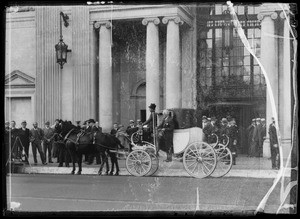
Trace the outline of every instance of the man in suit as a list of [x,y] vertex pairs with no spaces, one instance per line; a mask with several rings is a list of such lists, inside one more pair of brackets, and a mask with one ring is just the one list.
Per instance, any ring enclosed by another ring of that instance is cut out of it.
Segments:
[[111,130],[110,134],[116,136],[116,134],[118,130],[118,123],[114,123],[113,125],[113,129]]
[[203,129],[203,132],[205,136],[205,139],[207,143],[211,143],[213,140],[211,134],[212,136],[213,131],[213,127],[211,123],[211,118],[207,118],[206,124],[205,125]]
[[272,122],[269,126],[269,130],[270,144],[271,155],[272,169],[279,169],[280,167],[279,149],[278,142],[277,133],[275,124],[275,120],[273,116],[272,118]]
[[233,161],[233,165],[236,165],[236,160],[237,150],[236,145],[237,147],[238,134],[238,130],[236,124],[235,126],[235,122],[231,117],[230,120],[226,130],[228,132],[226,133],[229,138],[228,148],[229,148],[232,153]]
[[49,163],[53,163],[52,158],[52,149],[53,141],[55,130],[50,127],[50,123],[48,120],[45,124],[45,128],[43,130],[44,134],[43,143],[43,151],[46,159],[47,155],[46,156],[48,150],[48,161]]
[[252,123],[251,124],[247,129],[247,132],[248,136],[247,134],[248,150],[248,156],[253,157],[257,154],[256,153],[255,142],[253,140],[254,130],[256,126],[256,119],[252,119]]
[[153,129],[157,127],[157,113],[155,112],[156,106],[156,104],[152,103],[151,103],[149,107],[150,115],[148,119],[143,123],[142,122],[142,126],[147,125],[148,129],[148,132],[146,136],[144,137],[148,138],[144,140],[151,142],[152,144],[153,142],[153,133],[155,129]]
[[262,158],[263,154],[263,143],[266,138],[266,123],[264,118],[261,118],[261,133],[260,137],[261,137],[260,145],[261,143],[260,148],[260,155]]
[[255,155],[256,157],[260,157],[262,156],[261,151],[262,153],[262,146],[261,129],[262,129],[261,124],[261,120],[260,118],[256,118],[256,125],[254,129],[253,138],[254,143],[255,147],[255,153],[256,151]]
[[34,164],[37,165],[37,149],[39,153],[41,158],[42,164],[44,165],[48,164],[46,162],[45,156],[42,149],[42,145],[41,144],[43,140],[44,134],[42,129],[38,127],[38,123],[36,122],[33,123],[33,128],[30,130],[31,134],[32,151],[34,159]]
[[129,126],[127,127],[126,132],[129,136],[130,138],[132,134],[137,131],[138,128],[135,126],[134,120],[130,120]]
[[15,121],[11,121],[10,133],[11,139],[11,144],[10,142],[11,150],[11,157],[14,159],[19,159],[21,154],[20,155],[20,150],[19,146],[20,148],[19,142],[15,141],[17,140],[18,132],[19,131],[17,127],[16,129],[16,125]]
[[[162,145],[160,144],[164,145],[165,152],[167,153],[167,159],[163,161],[167,162],[171,162],[172,160],[173,141],[173,136],[175,124],[174,123],[172,116],[171,116],[169,111],[165,109],[164,111],[163,109],[163,115],[164,117],[161,123],[157,128],[159,133],[162,133],[160,134],[159,135],[159,144]],[[158,147],[162,149],[164,148],[162,147]]]
[[23,122],[22,120],[21,127],[18,132],[18,137],[19,135],[20,141],[21,143],[24,148],[25,156],[26,154],[25,159],[25,163],[28,164],[29,164],[28,160],[29,156],[29,151],[30,141],[31,133],[29,129],[25,127],[27,126],[27,124],[25,120]]

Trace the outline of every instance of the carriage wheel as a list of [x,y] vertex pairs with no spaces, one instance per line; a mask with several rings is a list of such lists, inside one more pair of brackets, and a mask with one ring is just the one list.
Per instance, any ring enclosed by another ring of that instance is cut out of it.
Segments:
[[138,133],[139,132],[136,132],[132,134],[131,137],[131,142],[134,146],[135,145],[140,141],[140,137]]
[[221,139],[220,143],[224,145],[225,146],[227,146],[229,143],[229,137],[225,134],[223,134],[221,138]]
[[217,160],[215,151],[214,150],[210,145],[204,142],[196,142],[187,146],[184,153],[183,158],[183,163],[186,170],[191,176],[198,178],[203,178],[208,176],[214,172],[216,165],[216,160]]
[[150,156],[146,151],[140,150],[134,150],[127,156],[126,161],[126,166],[127,170],[131,175],[138,176],[143,176],[147,174],[148,174],[151,169],[152,165],[151,157]]
[[217,135],[213,133],[210,137],[210,144],[213,148],[217,145],[219,140]]
[[153,153],[149,153],[149,154],[151,158],[152,163],[151,168],[148,174],[146,175],[149,176],[153,176],[151,175],[155,174],[159,167],[159,160],[157,156],[155,156],[157,155]]
[[212,174],[210,175],[213,177],[221,177],[227,174],[230,170],[232,166],[232,160],[233,162],[232,155],[232,154],[229,148],[222,144],[218,144],[218,145],[214,147],[217,157],[217,163],[216,168]]
[[142,141],[142,145],[148,146],[147,147],[146,151],[149,153],[153,153],[156,154],[156,146],[154,144],[144,141]]

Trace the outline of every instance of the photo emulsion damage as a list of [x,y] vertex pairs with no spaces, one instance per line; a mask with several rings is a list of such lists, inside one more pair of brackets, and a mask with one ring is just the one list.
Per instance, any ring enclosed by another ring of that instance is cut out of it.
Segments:
[[5,147],[6,211],[4,215],[42,214],[66,212],[76,214],[92,213],[96,215],[150,214],[175,215],[224,215],[297,214],[298,164],[298,122],[297,72],[296,3],[276,3],[204,2],[153,4],[147,2],[131,4],[101,1],[78,5],[32,5],[8,6],[5,11],[5,93],[4,97],[5,127],[4,143]]

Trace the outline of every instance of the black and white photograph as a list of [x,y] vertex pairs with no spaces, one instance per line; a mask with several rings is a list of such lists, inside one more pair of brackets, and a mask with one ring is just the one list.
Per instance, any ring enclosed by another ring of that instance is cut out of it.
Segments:
[[194,216],[207,215],[254,216],[260,214],[276,214],[293,215],[297,213],[299,148],[298,139],[297,50],[297,4],[292,2],[238,2],[232,1],[150,2],[92,1],[68,3],[32,2],[9,3],[3,8],[4,40],[3,95],[5,128],[2,140],[2,161],[4,216],[41,215],[65,216],[69,215],[142,216]]

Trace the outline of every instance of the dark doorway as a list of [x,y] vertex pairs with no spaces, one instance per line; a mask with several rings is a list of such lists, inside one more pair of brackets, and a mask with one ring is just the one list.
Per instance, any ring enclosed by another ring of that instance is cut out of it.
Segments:
[[140,117],[142,122],[145,122],[146,120],[146,110],[140,110]]

